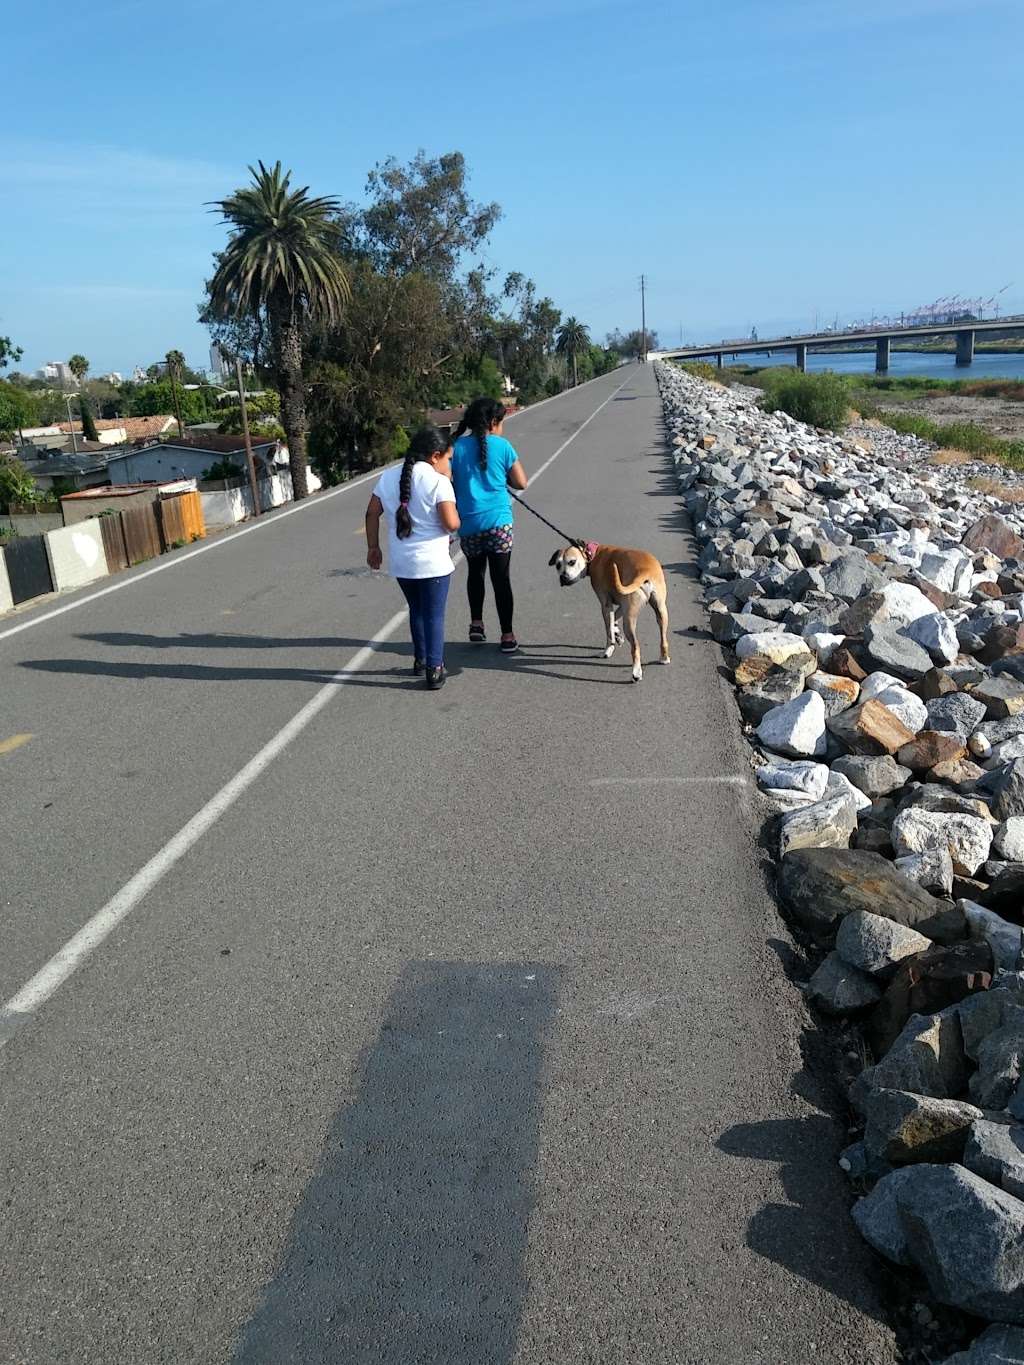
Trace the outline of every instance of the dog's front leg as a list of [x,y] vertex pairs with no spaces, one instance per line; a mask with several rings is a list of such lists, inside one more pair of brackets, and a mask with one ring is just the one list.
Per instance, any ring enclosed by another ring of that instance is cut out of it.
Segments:
[[604,657],[611,657],[618,642],[618,636],[616,620],[616,605],[613,601],[605,599],[602,603],[602,615],[606,632],[606,647],[604,651]]

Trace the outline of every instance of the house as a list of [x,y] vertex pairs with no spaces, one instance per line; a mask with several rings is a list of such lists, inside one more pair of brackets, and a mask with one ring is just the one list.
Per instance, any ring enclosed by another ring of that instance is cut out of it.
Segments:
[[[244,474],[247,468],[245,444],[242,436],[205,434],[152,443],[111,457],[107,466],[111,484],[150,482],[171,478],[201,478],[210,467],[225,461],[235,464],[240,474]],[[253,453],[258,475],[262,477],[269,476],[288,462],[287,450],[278,439],[254,438]]]
[[195,480],[166,480],[161,482],[124,484],[116,487],[107,486],[87,489],[62,496],[60,500],[64,524],[68,526],[111,512],[127,511],[137,507],[149,506],[163,497],[196,490]]
[[79,442],[80,450],[79,454],[59,453],[48,458],[38,458],[38,451],[22,446],[16,455],[41,492],[46,493],[52,491],[55,481],[60,481],[62,485],[70,484],[76,491],[108,483],[107,460],[109,451],[99,443]]
[[[96,419],[95,424],[100,442],[105,445],[115,445],[154,439],[176,427],[175,417],[168,415]],[[73,423],[63,422],[59,424],[60,433],[70,435],[72,431],[80,435],[83,429],[80,420]]]

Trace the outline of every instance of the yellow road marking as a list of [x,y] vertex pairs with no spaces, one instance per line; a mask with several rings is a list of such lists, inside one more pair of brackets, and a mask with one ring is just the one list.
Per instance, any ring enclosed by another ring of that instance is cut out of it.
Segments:
[[32,739],[35,735],[28,733],[23,733],[14,735],[7,739],[0,742],[0,755],[9,753],[21,747]]

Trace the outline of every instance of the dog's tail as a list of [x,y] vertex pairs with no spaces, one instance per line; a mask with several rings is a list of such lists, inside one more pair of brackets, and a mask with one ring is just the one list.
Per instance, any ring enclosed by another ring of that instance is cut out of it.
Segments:
[[621,596],[626,596],[645,591],[645,586],[650,584],[650,579],[640,576],[627,586],[622,583],[617,564],[613,558],[611,565],[612,584],[616,593]]

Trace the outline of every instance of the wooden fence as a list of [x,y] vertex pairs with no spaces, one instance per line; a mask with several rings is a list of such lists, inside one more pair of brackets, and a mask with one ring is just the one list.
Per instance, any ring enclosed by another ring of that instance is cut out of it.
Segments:
[[164,550],[205,537],[205,527],[201,499],[198,492],[189,492],[161,499],[157,504]]

